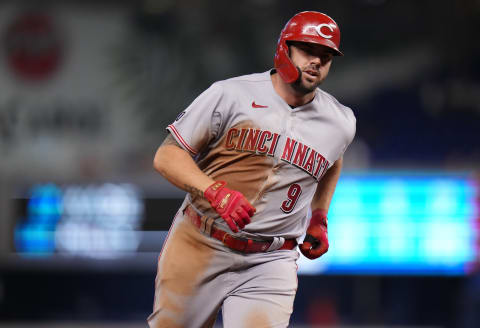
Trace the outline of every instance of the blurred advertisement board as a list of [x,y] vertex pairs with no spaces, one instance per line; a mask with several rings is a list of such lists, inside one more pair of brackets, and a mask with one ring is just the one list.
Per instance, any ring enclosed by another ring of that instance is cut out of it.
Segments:
[[[470,272],[478,259],[479,225],[478,186],[475,180],[468,174],[425,173],[421,174],[387,172],[383,173],[342,174],[329,211],[329,232],[330,248],[327,254],[314,262],[301,257],[299,263],[299,274],[326,274],[464,275]],[[140,187],[132,184],[61,185],[51,184],[33,185],[23,199],[16,199],[16,214],[11,251],[25,257],[77,256],[96,260],[128,257],[148,252],[155,258],[158,254],[173,216],[182,198],[146,198]]]

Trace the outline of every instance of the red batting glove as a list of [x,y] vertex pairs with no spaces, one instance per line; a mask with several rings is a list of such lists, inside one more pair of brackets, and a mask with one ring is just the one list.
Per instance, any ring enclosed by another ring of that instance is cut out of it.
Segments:
[[328,222],[327,217],[327,213],[325,210],[317,209],[312,212],[312,215],[309,226],[306,232],[306,236],[303,243],[299,245],[301,251],[304,256],[312,260],[317,258],[321,256],[328,251],[329,246],[328,237],[327,226]]
[[229,189],[225,187],[226,183],[225,181],[217,181],[206,189],[203,196],[209,201],[212,207],[226,222],[233,232],[239,232],[238,226],[241,229],[251,222],[250,217],[254,214],[256,210],[243,195],[243,194],[237,191]]

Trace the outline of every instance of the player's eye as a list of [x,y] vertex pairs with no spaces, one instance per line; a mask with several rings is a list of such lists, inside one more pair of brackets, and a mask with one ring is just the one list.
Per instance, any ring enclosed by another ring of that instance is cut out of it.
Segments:
[[296,45],[298,49],[299,49],[304,52],[311,55],[315,51],[313,51],[312,47],[308,46],[310,45],[304,44],[300,44]]
[[331,60],[332,59],[332,55],[330,54],[324,54],[320,56],[322,63],[325,63]]

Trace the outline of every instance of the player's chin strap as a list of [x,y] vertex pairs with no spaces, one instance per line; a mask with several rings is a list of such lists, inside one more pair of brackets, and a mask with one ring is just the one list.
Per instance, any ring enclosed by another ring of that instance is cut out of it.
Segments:
[[267,250],[267,252],[269,251],[273,251],[278,249],[282,247],[283,246],[285,242],[285,238],[281,237],[273,237],[274,239],[270,246]]

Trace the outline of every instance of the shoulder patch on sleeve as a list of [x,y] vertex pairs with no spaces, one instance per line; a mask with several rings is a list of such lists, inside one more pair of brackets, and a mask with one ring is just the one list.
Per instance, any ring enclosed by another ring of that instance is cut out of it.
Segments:
[[180,113],[178,115],[175,120],[175,121],[179,121],[185,114],[186,112],[185,110]]

